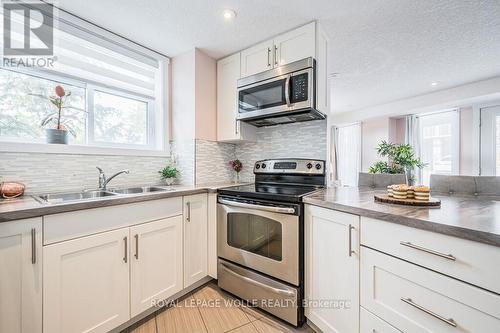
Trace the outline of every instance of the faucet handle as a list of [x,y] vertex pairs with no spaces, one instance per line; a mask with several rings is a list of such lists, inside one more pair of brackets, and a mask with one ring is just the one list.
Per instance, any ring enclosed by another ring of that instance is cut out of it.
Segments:
[[102,168],[101,168],[98,166],[96,166],[96,169],[98,169],[99,173],[103,174],[104,173]]

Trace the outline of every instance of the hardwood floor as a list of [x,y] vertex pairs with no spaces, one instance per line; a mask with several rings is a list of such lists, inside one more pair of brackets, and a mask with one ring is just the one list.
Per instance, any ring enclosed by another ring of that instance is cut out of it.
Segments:
[[269,315],[258,309],[245,307],[239,304],[234,297],[219,289],[215,283],[209,283],[184,297],[174,306],[160,310],[122,333],[224,333],[228,332],[235,333],[291,333],[295,332],[314,333],[312,329],[306,325],[298,329],[283,322]]

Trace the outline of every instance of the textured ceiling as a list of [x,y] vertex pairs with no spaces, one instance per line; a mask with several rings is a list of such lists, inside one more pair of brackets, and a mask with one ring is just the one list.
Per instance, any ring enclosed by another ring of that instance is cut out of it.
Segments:
[[[330,38],[330,72],[340,73],[338,77],[332,79],[333,88],[332,99],[335,112],[351,111],[462,84],[500,75],[500,0],[308,0],[137,0],[58,0],[60,7],[169,56],[174,56],[196,46],[217,59],[277,34],[316,19],[322,23]],[[222,11],[225,7],[237,11],[237,18],[232,22],[223,22]],[[439,83],[434,88],[429,84],[434,81]]]

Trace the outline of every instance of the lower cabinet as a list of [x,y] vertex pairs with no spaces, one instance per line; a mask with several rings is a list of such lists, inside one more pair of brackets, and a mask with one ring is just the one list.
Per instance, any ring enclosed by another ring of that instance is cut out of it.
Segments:
[[107,332],[154,305],[154,300],[162,300],[182,290],[183,259],[182,250],[183,239],[182,234],[182,215],[142,224],[50,245],[44,247],[44,309],[43,322],[44,332],[57,333],[86,332]]
[[43,278],[44,302],[43,328],[44,332],[57,333],[87,332],[106,332],[130,319],[129,300],[129,227],[117,230],[67,241],[44,247],[44,274]]
[[360,309],[360,333],[401,333],[401,331],[395,328],[362,307]]
[[208,198],[206,193],[184,197],[184,288],[188,287],[194,283],[207,276],[208,271],[207,262],[208,258],[207,247],[208,202]]
[[131,286],[130,290],[131,294],[130,304],[131,318],[152,307],[155,301],[164,300],[183,289],[182,254],[182,215],[136,226],[130,228],[131,244],[130,248]]
[[349,333],[359,333],[359,216],[344,213],[309,205],[305,206],[305,297],[309,304],[305,309],[307,319],[324,332]]
[[42,333],[42,227],[42,217],[8,222],[0,223],[0,333]]

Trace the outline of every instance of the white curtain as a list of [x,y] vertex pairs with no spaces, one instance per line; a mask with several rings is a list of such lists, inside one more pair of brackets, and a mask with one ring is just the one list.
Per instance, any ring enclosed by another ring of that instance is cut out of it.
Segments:
[[361,123],[355,123],[343,126],[335,127],[334,144],[334,149],[335,165],[337,184],[341,186],[357,186],[358,182],[358,175],[361,169]]
[[[406,118],[405,141],[405,144],[408,144],[412,146],[416,157],[420,157],[420,151],[419,128],[419,118],[415,115],[407,115]],[[415,167],[412,171],[412,175],[414,178],[415,184],[419,184],[422,178],[421,169]]]

